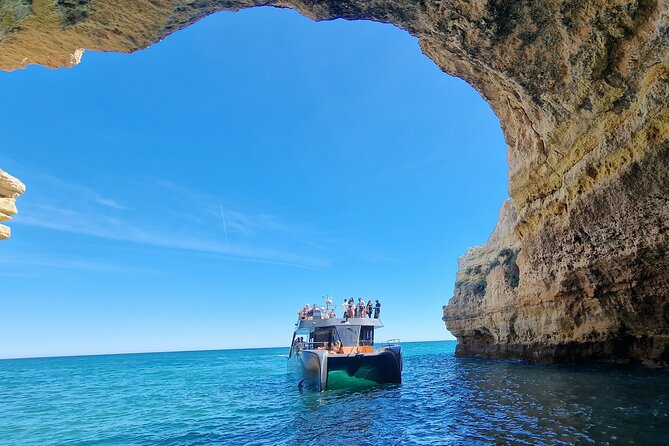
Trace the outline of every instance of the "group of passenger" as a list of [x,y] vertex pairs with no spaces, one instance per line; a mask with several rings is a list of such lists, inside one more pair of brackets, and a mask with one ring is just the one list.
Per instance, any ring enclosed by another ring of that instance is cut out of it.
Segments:
[[335,341],[331,344],[326,341],[320,346],[315,349],[319,350],[325,350],[329,352],[331,354],[343,354],[344,352],[341,341],[336,340],[338,341]]
[[315,312],[319,312],[321,318],[324,319],[335,318],[336,314],[334,309],[323,308],[318,306],[317,304],[313,304],[313,308],[307,303],[298,313],[298,318],[301,320],[309,319],[313,318]]
[[[332,354],[343,354],[344,352],[343,346],[341,341],[337,340],[331,343],[327,342],[323,342],[320,346],[316,347],[316,350],[325,350]],[[308,347],[303,337],[297,337],[294,341],[294,349],[298,352]]]
[[[361,297],[356,304],[353,298],[344,299],[342,306],[344,307],[343,316],[344,319],[360,318],[371,318],[378,319],[380,315],[381,305],[380,300],[376,299],[373,305],[371,298],[366,304]],[[311,306],[307,304],[299,310],[298,317],[300,320],[311,319],[314,317],[314,313],[318,313],[321,319],[328,319],[335,318],[336,314],[334,308],[329,308],[332,301],[328,298],[326,307],[319,307],[316,303]]]
[[352,297],[348,299],[344,299],[344,313],[343,317],[346,319],[353,318],[371,318],[378,319],[380,315],[381,304],[378,298],[373,306],[371,299],[366,304],[362,298],[359,298],[357,304],[354,301]]
[[305,346],[304,339],[303,337],[296,337],[294,341],[294,347],[298,352],[303,349],[304,349]]

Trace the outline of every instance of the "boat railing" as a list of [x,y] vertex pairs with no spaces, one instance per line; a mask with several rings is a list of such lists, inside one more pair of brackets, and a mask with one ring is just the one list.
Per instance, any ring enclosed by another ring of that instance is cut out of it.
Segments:
[[386,345],[389,347],[395,346],[399,346],[400,344],[400,339],[396,338],[392,339],[390,339],[386,341]]
[[291,346],[288,357],[292,357],[294,351],[296,354],[302,350],[313,350],[323,346],[327,343],[325,342],[303,341],[294,340]]
[[318,347],[322,347],[329,343],[325,342],[303,341],[296,341],[294,347],[296,351],[305,350],[309,350],[318,349]]
[[[297,351],[304,350],[312,350],[317,349],[326,345],[330,347],[334,344],[330,342],[301,341],[295,341],[293,349]],[[370,340],[362,340],[353,344],[341,346],[347,348],[355,348],[360,347],[373,346],[374,342]]]
[[298,322],[304,320],[326,320],[333,319],[337,318],[337,314],[333,311],[317,311],[310,314],[306,314],[302,315],[303,314],[298,313]]

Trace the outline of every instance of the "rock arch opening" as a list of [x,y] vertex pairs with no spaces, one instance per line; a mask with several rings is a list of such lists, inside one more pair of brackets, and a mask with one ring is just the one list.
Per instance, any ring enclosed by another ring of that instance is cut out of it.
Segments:
[[[669,272],[669,203],[663,198],[667,185],[666,167],[669,163],[669,89],[668,70],[669,38],[664,31],[669,25],[666,2],[609,0],[583,4],[577,2],[443,1],[410,2],[386,1],[187,2],[176,0],[134,2],[120,10],[112,0],[92,0],[74,3],[16,2],[1,9],[0,67],[11,70],[33,62],[49,66],[70,66],[79,62],[81,48],[128,52],[143,48],[213,12],[269,5],[292,8],[317,21],[337,18],[374,20],[393,24],[418,37],[422,50],[446,72],[466,80],[488,101],[500,119],[508,147],[511,200],[500,215],[500,224],[485,248],[468,252],[465,261],[472,269],[458,280],[464,291],[446,309],[445,321],[460,341],[459,352],[549,360],[592,360],[667,365],[669,358]],[[472,334],[490,332],[483,344]]]

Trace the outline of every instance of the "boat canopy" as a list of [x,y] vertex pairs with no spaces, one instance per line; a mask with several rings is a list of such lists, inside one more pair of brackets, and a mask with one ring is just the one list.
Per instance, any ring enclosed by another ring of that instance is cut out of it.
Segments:
[[347,325],[350,326],[370,326],[376,328],[380,328],[384,326],[379,319],[367,318],[354,318],[350,319],[338,318],[332,318],[328,319],[302,319],[297,321],[296,326],[296,330],[305,329],[311,329],[317,327],[327,327]]

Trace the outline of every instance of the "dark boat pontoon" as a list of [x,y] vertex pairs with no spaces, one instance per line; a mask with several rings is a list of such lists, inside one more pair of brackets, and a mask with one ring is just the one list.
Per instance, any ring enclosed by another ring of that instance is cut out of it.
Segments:
[[349,377],[362,379],[381,384],[392,383],[401,383],[402,361],[401,347],[398,340],[392,340],[375,349],[374,342],[374,330],[383,326],[379,319],[369,318],[346,318],[328,317],[332,311],[316,309],[310,315],[297,321],[288,359],[292,361],[300,378],[300,384],[309,384],[321,391],[327,389],[329,378],[335,373],[344,373]]

